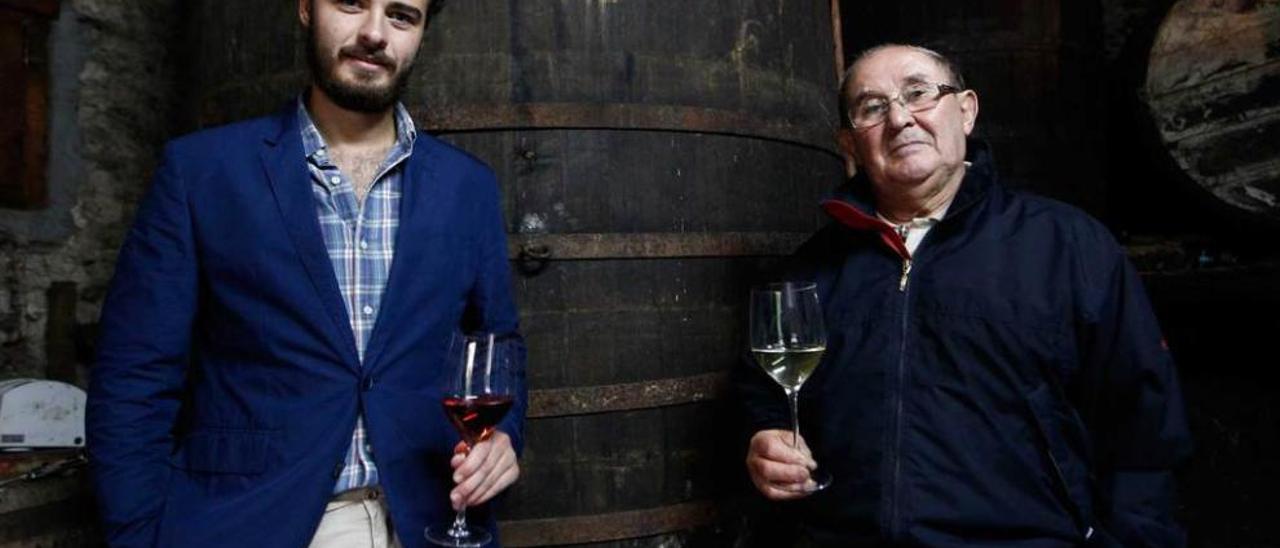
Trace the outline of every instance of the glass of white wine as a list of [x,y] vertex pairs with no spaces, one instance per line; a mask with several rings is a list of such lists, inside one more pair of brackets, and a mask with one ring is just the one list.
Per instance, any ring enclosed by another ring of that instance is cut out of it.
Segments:
[[[818,365],[826,348],[826,333],[823,320],[823,312],[818,299],[816,284],[809,282],[783,282],[752,288],[750,300],[750,344],[753,357],[766,373],[781,386],[789,401],[792,429],[792,447],[799,449],[798,397],[801,387]],[[815,485],[811,490],[816,491],[826,488],[833,481],[830,475],[820,468],[810,473]]]

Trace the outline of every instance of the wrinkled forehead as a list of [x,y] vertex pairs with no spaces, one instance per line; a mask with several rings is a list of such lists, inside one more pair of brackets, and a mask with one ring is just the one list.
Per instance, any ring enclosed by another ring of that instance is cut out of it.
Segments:
[[892,47],[875,53],[859,61],[855,67],[847,90],[856,95],[865,92],[889,92],[911,83],[921,82],[938,83],[948,83],[951,79],[946,68],[929,54],[907,47]]

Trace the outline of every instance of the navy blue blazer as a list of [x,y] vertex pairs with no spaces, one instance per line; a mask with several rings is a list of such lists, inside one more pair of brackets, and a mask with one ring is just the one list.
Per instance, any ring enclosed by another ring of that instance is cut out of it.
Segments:
[[[102,314],[98,357],[92,369],[87,422],[92,475],[107,536],[111,546],[306,546],[323,514],[358,415],[362,411],[398,537],[408,547],[424,545],[423,526],[452,518],[447,496],[452,484],[448,459],[459,438],[443,414],[440,402],[447,337],[457,329],[516,332],[517,315],[512,296],[499,191],[492,171],[478,159],[422,133],[404,167],[401,215],[394,260],[363,366],[358,361],[347,312],[321,235],[293,103],[280,114],[196,133],[167,144],[160,167],[124,243]],[[501,428],[520,451],[526,402],[521,351],[520,395]]]

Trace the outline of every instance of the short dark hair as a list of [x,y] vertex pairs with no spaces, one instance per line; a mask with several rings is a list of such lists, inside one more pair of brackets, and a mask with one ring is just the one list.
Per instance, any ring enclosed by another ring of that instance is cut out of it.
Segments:
[[431,17],[437,14],[444,7],[448,0],[428,0],[428,5],[426,14],[429,22]]
[[847,68],[841,78],[839,91],[840,107],[842,115],[842,125],[849,125],[848,114],[852,99],[849,95],[848,86],[859,63],[868,57],[881,51],[892,48],[907,48],[926,55],[935,61],[949,74],[950,80],[949,84],[962,90],[967,89],[958,63],[944,55],[932,49],[913,44],[891,43],[884,43],[862,50]]

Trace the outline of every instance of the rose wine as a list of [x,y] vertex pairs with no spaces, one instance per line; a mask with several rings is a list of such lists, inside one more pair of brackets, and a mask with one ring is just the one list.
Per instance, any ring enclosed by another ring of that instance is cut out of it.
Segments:
[[798,389],[807,379],[819,363],[822,355],[825,350],[825,346],[794,348],[774,347],[752,349],[752,353],[757,362],[769,376],[786,389],[791,390]]
[[511,395],[480,395],[471,397],[446,396],[442,401],[444,411],[469,446],[488,439],[492,434],[496,425],[501,421],[514,403]]

